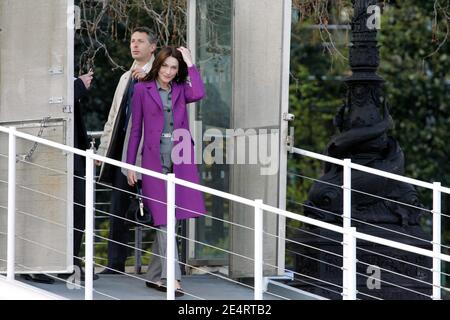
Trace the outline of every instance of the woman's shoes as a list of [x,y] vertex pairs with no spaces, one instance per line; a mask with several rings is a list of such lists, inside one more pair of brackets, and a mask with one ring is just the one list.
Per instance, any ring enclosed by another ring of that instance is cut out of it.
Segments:
[[183,289],[181,288],[177,289],[175,291],[175,297],[179,297],[184,296]]
[[146,286],[150,288],[151,288],[158,290],[156,291],[167,292],[167,288],[165,286],[150,282],[146,281]]
[[[167,287],[161,284],[149,282],[150,281],[146,281],[146,285],[148,288],[152,288],[158,291],[163,292],[167,292]],[[183,289],[181,288],[179,288],[175,290],[175,297],[179,297],[184,296]]]

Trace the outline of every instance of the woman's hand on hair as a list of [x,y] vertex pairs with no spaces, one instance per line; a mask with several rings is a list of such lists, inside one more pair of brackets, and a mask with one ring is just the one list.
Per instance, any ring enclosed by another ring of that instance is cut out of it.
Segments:
[[187,65],[188,68],[194,65],[193,64],[193,63],[190,51],[186,48],[182,46],[180,47],[177,48],[177,49],[182,55],[184,61]]

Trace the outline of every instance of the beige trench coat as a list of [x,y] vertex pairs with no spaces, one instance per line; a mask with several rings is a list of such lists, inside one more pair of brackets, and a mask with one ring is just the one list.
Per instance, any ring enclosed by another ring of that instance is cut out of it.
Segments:
[[[108,154],[111,147],[111,138],[115,124],[118,119],[118,114],[124,94],[131,76],[131,70],[137,65],[135,60],[132,67],[122,75],[116,88],[107,121],[104,126],[103,133],[100,140],[100,144],[96,154],[104,156]],[[126,157],[131,126],[131,116],[128,125],[122,153],[122,162],[126,162]],[[150,60],[143,69],[147,74],[150,70],[154,60],[154,56],[153,54]],[[138,157],[136,162],[136,166],[141,166],[141,158],[142,142],[139,148]],[[105,165],[103,162],[100,172],[100,178],[101,176]],[[127,174],[125,168],[121,171],[125,175]]]

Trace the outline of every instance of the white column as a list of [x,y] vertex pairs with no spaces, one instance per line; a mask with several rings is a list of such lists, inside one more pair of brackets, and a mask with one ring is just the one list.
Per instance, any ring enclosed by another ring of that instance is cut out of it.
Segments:
[[344,159],[343,174],[343,226],[344,230],[343,239],[343,300],[356,300],[356,238],[353,236],[356,229],[351,227],[351,187],[352,189],[351,180],[351,159]]
[[[438,256],[441,252],[441,193],[439,189],[442,183],[436,182],[433,185],[433,249],[433,253]],[[433,259],[433,300],[441,300],[441,260],[435,256]]]
[[255,206],[254,229],[254,300],[263,300],[263,211],[261,207],[263,201],[259,199],[255,201]]
[[167,300],[175,300],[175,219],[175,174],[168,174],[167,187],[167,251],[166,263],[167,267]]
[[16,139],[15,135],[16,129],[15,127],[10,127],[9,138],[8,166],[8,211],[7,256],[7,279],[14,282],[15,270],[15,230],[16,190]]
[[344,228],[351,227],[351,169],[350,165],[351,163],[351,159],[344,159],[343,176],[343,226]]
[[356,236],[355,238],[356,228],[354,227],[349,227],[344,229],[343,242],[343,300],[356,300],[356,287],[357,283],[356,272]]
[[92,149],[88,149],[86,159],[86,182],[85,212],[86,225],[85,230],[85,300],[93,300],[93,270],[94,266],[93,262],[94,256],[93,248],[94,228],[94,162],[92,156],[94,153]]

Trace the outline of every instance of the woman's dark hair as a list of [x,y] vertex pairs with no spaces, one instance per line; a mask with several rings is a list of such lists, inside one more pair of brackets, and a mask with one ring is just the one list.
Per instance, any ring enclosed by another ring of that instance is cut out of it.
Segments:
[[168,46],[161,49],[157,55],[153,63],[150,71],[145,78],[142,79],[142,81],[152,81],[157,79],[159,71],[162,66],[164,62],[168,57],[172,57],[178,60],[179,64],[179,69],[177,74],[173,80],[178,83],[183,83],[187,81],[188,69],[186,64],[183,59],[181,52],[177,50],[175,46]]

